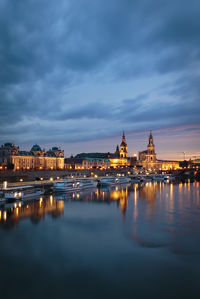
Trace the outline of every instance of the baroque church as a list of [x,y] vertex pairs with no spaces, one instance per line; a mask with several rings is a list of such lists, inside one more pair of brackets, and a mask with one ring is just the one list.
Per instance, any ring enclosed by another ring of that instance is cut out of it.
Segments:
[[156,170],[157,170],[161,169],[162,165],[161,161],[158,161],[156,157],[155,146],[153,140],[153,136],[151,130],[150,132],[149,139],[147,147],[147,150],[140,152],[139,151],[139,156],[138,165],[141,166],[147,170],[151,171]]
[[150,172],[152,171],[165,170],[174,170],[179,168],[179,162],[177,161],[162,160],[158,160],[156,156],[155,147],[153,140],[153,136],[151,130],[150,132],[149,139],[147,147],[147,150],[140,152],[139,153],[139,158],[137,162],[137,166],[143,167],[146,170]]
[[110,155],[109,159],[111,164],[109,165],[114,168],[124,167],[128,166],[128,161],[127,154],[128,156],[127,147],[128,149],[125,136],[125,134],[123,131],[122,140],[122,141],[120,145],[120,150],[118,145],[117,144],[116,150],[114,154]]

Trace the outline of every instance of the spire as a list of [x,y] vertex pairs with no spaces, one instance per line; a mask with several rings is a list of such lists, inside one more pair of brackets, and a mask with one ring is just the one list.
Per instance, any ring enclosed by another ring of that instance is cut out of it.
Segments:
[[120,156],[120,152],[119,147],[117,144],[115,153],[116,157],[119,157]]
[[122,141],[122,142],[126,142],[125,135],[124,131],[123,130]]
[[153,146],[153,141],[152,130],[150,130],[149,141],[149,145],[152,144]]

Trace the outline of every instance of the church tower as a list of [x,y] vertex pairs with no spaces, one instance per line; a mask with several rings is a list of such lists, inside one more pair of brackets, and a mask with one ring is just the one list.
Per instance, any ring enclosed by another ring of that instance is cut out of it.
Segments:
[[127,159],[127,146],[125,137],[124,130],[123,132],[122,141],[120,147],[120,158],[123,159]]
[[156,158],[155,147],[153,141],[152,131],[150,131],[149,140],[149,142],[147,148],[147,162],[150,163],[154,163],[156,162]]
[[117,145],[115,153],[116,157],[119,158],[120,157],[120,153],[119,146]]

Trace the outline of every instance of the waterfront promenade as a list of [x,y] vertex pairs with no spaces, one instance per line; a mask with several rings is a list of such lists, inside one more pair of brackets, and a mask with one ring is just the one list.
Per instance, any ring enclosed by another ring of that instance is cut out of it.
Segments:
[[[23,185],[23,184],[46,185],[52,185],[53,181],[56,181],[72,177],[74,178],[85,177],[102,177],[108,175],[124,175],[128,176],[132,175],[134,176],[141,175],[145,175],[145,172],[139,171],[134,169],[126,168],[116,169],[103,169],[105,170],[100,169],[62,170],[52,170],[40,171],[36,170],[22,171],[14,171],[8,170],[4,171],[0,170],[0,186],[2,186],[3,181],[7,181],[10,185],[12,182],[12,185],[17,184]],[[182,169],[175,171],[170,171],[168,172],[178,180],[185,180],[189,179],[194,180],[200,180],[200,170],[197,171],[193,169]]]

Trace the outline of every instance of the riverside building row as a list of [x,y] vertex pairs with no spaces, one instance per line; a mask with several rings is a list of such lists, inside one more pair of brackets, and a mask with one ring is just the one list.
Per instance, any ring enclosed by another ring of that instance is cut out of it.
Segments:
[[37,144],[33,145],[30,151],[22,151],[13,143],[6,143],[0,147],[0,169],[25,170],[51,170],[64,169],[64,151],[59,147],[54,147],[47,151],[41,149]]
[[177,161],[162,160],[158,160],[156,155],[152,132],[151,131],[148,139],[147,150],[141,151],[138,155],[138,160],[136,156],[130,157],[128,155],[128,148],[124,132],[123,131],[122,140],[120,146],[117,145],[115,153],[85,153],[79,154],[74,158],[69,158],[65,159],[65,168],[70,169],[85,169],[98,168],[102,169],[113,168],[122,168],[131,167],[142,168],[149,172],[165,170],[175,170],[179,168],[179,162]]
[[95,169],[122,168],[131,167],[142,168],[148,171],[171,170],[175,170],[179,168],[179,162],[177,161],[158,160],[156,155],[152,132],[151,131],[148,139],[147,150],[139,152],[138,160],[136,156],[128,157],[128,148],[124,132],[123,133],[120,147],[117,145],[115,153],[85,153],[79,154],[75,157],[67,158],[64,159],[64,151],[59,147],[54,147],[47,151],[41,149],[39,145],[35,144],[30,151],[22,151],[12,143],[6,143],[0,147],[0,169],[27,170],[35,169],[36,170],[44,170],[75,169],[77,170],[82,169]]

